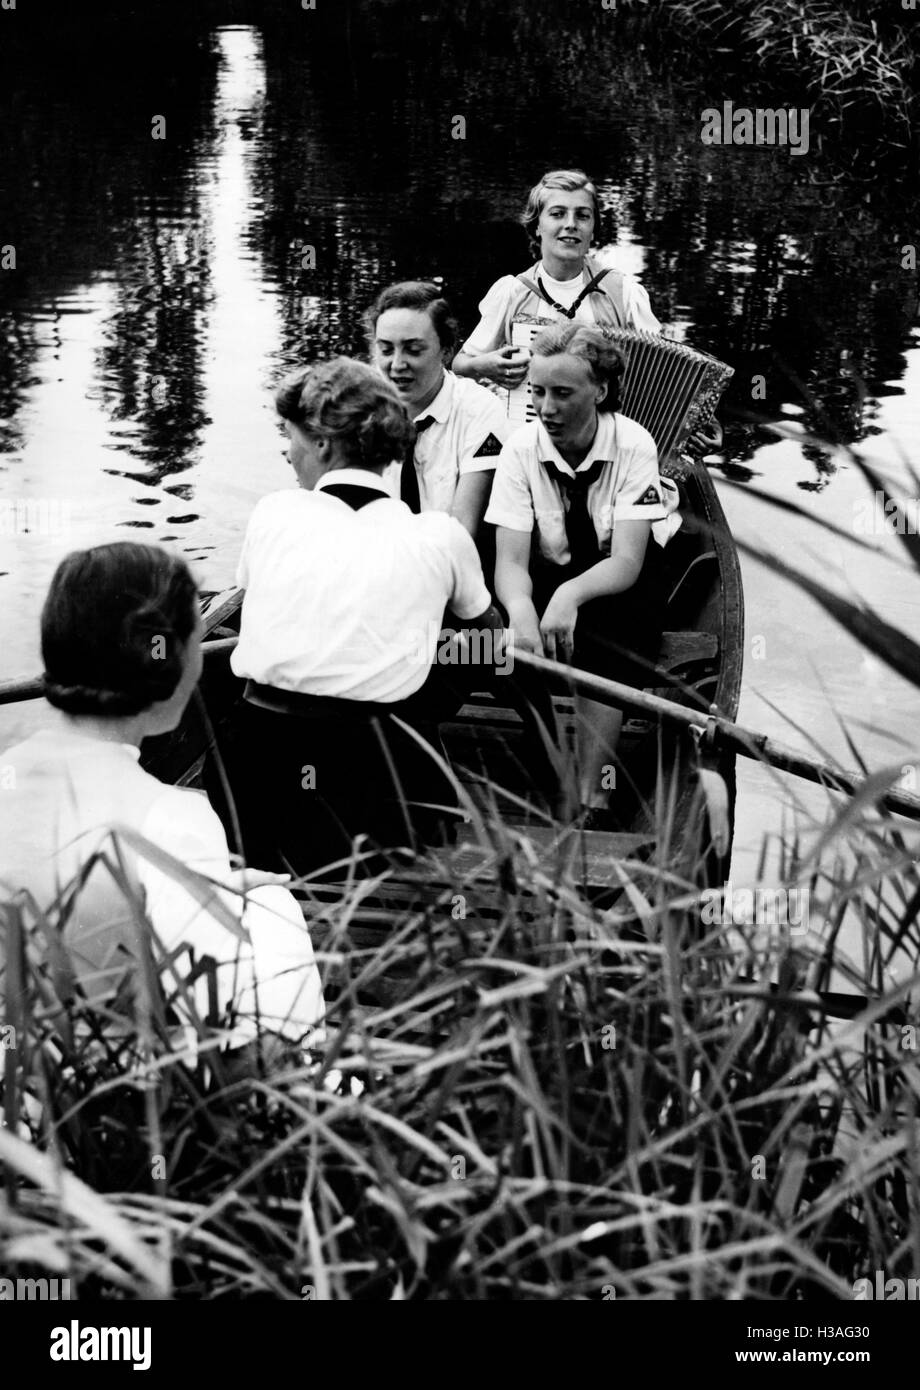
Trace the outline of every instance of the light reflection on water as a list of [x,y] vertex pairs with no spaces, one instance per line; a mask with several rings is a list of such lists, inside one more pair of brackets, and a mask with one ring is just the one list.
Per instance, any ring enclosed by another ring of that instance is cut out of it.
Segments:
[[[257,233],[266,214],[265,164],[278,129],[266,130],[266,68],[262,36],[252,27],[227,27],[216,33],[219,66],[208,128],[197,136],[188,170],[176,181],[139,192],[135,216],[120,225],[122,260],[32,306],[29,316],[35,351],[8,452],[0,455],[0,497],[62,499],[70,505],[70,528],[65,534],[0,536],[0,675],[9,678],[38,670],[38,608],[54,566],[68,549],[130,536],[165,542],[191,559],[204,588],[231,584],[243,528],[257,497],[292,481],[271,405],[270,386],[296,351],[291,285]],[[741,721],[794,745],[802,739],[771,706],[820,736],[829,752],[853,763],[834,713],[846,721],[868,760],[904,761],[917,750],[920,701],[908,684],[871,659],[812,602],[745,558],[748,636]],[[284,233],[292,256],[297,234],[326,245],[334,266],[353,267],[351,297],[365,303],[379,287],[367,277],[373,265],[402,274],[427,273],[425,260],[400,260],[400,244],[425,232],[414,225],[409,204],[389,206],[386,191],[366,183],[355,211],[360,174],[349,168],[358,126],[341,135],[339,174],[323,165],[328,126],[305,130],[302,109],[293,106],[284,157],[295,167],[295,198]],[[722,487],[724,506],[738,533],[814,574],[866,594],[889,620],[916,631],[920,582],[878,556],[865,556],[735,488]],[[681,235],[707,262],[708,282],[731,324],[763,259],[763,247],[730,217],[724,226],[703,200]],[[794,442],[757,446],[747,459],[756,487],[789,497],[847,529],[866,486],[848,464],[817,494],[795,486],[813,471]],[[738,882],[753,882],[761,833],[778,827],[781,804],[789,798],[768,774],[741,761],[735,872]],[[606,179],[604,198],[615,214],[617,254],[623,270],[660,277],[673,248],[658,227],[656,245],[637,228],[637,187]],[[907,353],[907,373],[879,403],[876,423],[883,432],[863,447],[895,456],[891,440],[913,446],[920,435],[920,347]],[[306,341],[336,341],[357,310],[300,282],[293,296]],[[773,238],[776,267],[760,292],[766,313],[796,288],[807,259],[802,235],[789,232]],[[692,336],[701,309],[685,286],[673,293],[666,327],[676,337]],[[40,720],[42,706],[0,708],[0,748]],[[188,376],[158,368],[175,333],[187,334]],[[824,794],[795,784],[803,804],[820,811]],[[488,283],[481,275],[463,294],[474,302]],[[753,637],[764,638],[764,658],[751,657]],[[648,205],[656,207],[654,174],[648,174]],[[661,220],[673,211],[662,183]],[[898,541],[888,536],[879,543],[899,555]],[[496,197],[484,174],[483,197]]]
[[201,215],[210,237],[211,297],[205,337],[205,412],[208,420],[202,431],[199,468],[196,473],[196,509],[203,517],[201,532],[218,550],[205,569],[208,587],[219,588],[233,582],[236,555],[242,528],[255,502],[264,493],[292,482],[270,399],[270,385],[278,377],[282,328],[274,286],[268,284],[260,253],[251,234],[251,225],[261,212],[252,166],[264,114],[265,74],[260,35],[250,29],[236,28],[220,32],[221,65],[216,98],[217,143],[212,161],[205,172]]

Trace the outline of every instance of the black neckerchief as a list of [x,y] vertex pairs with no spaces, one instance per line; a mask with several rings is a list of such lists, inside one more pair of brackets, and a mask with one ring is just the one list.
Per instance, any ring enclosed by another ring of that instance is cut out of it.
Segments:
[[379,490],[353,483],[340,483],[326,485],[321,491],[329,494],[344,502],[356,511],[377,500],[386,500],[387,495]]
[[415,447],[418,436],[436,422],[435,417],[428,415],[415,422],[416,440],[407,447],[402,466],[400,480],[400,497],[413,513],[420,514],[421,508],[419,482],[415,458]]
[[575,573],[581,573],[590,568],[602,558],[593,521],[590,515],[587,502],[588,490],[598,479],[610,460],[600,458],[594,460],[588,468],[571,475],[562,471],[553,459],[541,459],[542,466],[568,499],[568,508],[565,518],[565,527],[570,553],[570,563]]

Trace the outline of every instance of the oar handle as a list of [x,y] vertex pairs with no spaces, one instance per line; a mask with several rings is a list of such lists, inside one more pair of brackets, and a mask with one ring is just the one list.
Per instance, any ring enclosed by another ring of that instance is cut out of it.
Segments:
[[[752,760],[765,762],[773,767],[837,791],[852,795],[867,779],[851,772],[834,768],[771,739],[765,735],[738,725],[719,714],[713,708],[696,710],[645,691],[636,689],[526,651],[514,650],[515,661],[600,703],[655,716],[686,729],[708,733],[724,747]],[[878,801],[888,810],[915,819],[920,819],[920,798],[905,791],[888,791],[879,794]]]
[[[0,683],[0,705],[4,705],[38,699],[44,695],[42,678],[30,678]],[[202,651],[205,658],[210,659],[218,655],[232,651],[239,640],[235,637],[206,640],[202,642]]]

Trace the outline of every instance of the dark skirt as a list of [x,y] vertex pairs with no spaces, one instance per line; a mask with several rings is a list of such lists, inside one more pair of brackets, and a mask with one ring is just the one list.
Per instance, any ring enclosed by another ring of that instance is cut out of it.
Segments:
[[230,728],[218,733],[216,750],[207,757],[203,784],[227,831],[228,841],[254,867],[336,878],[345,876],[341,867],[324,875],[325,868],[352,856],[354,838],[364,836],[368,854],[357,873],[375,873],[400,858],[400,851],[447,843],[454,839],[462,815],[454,782],[438,761],[446,757],[438,728],[479,692],[490,692],[499,705],[516,709],[524,724],[523,777],[540,798],[552,803],[558,794],[558,760],[552,703],[538,676],[520,669],[503,674],[484,666],[434,666],[421,690],[399,704],[385,705],[267,692],[275,709],[244,699]]
[[[233,845],[238,833],[245,861],[257,867],[317,875],[338,861],[352,858],[354,838],[365,836],[364,850],[372,851],[359,872],[376,873],[400,851],[449,840],[458,815],[455,789],[431,753],[442,754],[436,727],[412,719],[413,734],[399,727],[395,719],[408,713],[403,706],[360,705],[356,702],[295,698],[288,710],[243,701],[232,729],[217,741],[231,795],[229,799],[214,755],[205,768],[205,786]],[[344,878],[346,869],[331,870],[330,877]]]
[[[597,675],[637,688],[654,684],[653,669],[660,647],[666,604],[665,576],[662,550],[650,536],[642,568],[635,584],[623,593],[597,598],[581,605],[576,620],[572,665]],[[533,599],[538,614],[541,618],[553,594],[561,584],[583,572],[573,565],[561,566],[535,561],[532,568]]]

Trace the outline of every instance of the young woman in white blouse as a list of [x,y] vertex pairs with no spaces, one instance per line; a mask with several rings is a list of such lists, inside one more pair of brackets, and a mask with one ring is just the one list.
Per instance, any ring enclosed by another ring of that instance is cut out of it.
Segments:
[[[646,430],[616,410],[622,356],[597,328],[576,323],[544,330],[534,342],[530,374],[537,419],[515,431],[500,455],[486,520],[497,527],[496,594],[507,612],[516,645],[624,683],[641,686],[650,675],[660,642],[665,607],[660,546],[671,529],[676,498],[660,480],[656,445]],[[579,790],[587,826],[604,829],[612,779],[604,770],[612,763],[623,714],[581,697],[576,701]]]
[[[143,740],[176,729],[202,670],[198,593],[187,565],[156,547],[121,542],[70,554],[57,569],[41,615],[45,695],[54,712],[50,726],[0,755],[5,774],[0,800],[0,901],[18,900],[29,919],[51,907],[99,852],[123,861],[132,898],[141,904],[164,952],[187,951],[197,961],[206,956],[214,960],[220,1017],[227,1047],[241,1047],[265,1031],[296,1043],[309,1037],[323,1016],[323,997],[310,939],[297,903],[275,875],[232,868],[224,828],[202,792],[164,785],[139,766]],[[136,912],[108,869],[97,861],[72,905],[64,938],[88,996],[107,1002],[140,958]],[[173,877],[116,832],[122,826],[224,887],[213,892],[224,908],[210,912]]]
[[389,466],[384,475],[413,512],[442,510],[456,517],[482,548],[481,523],[488,500],[497,455],[511,430],[502,401],[495,393],[473,381],[460,379],[448,368],[457,343],[457,321],[437,284],[410,280],[386,286],[365,315],[371,356],[376,369],[394,385],[416,428],[416,440],[403,459]]
[[[249,855],[260,863],[289,864],[300,874],[324,872],[339,878],[359,836],[364,837],[357,871],[376,872],[389,854],[453,834],[458,818],[455,788],[440,768],[437,725],[463,703],[450,678],[454,668],[438,664],[442,623],[448,606],[460,628],[476,630],[499,660],[501,619],[491,602],[474,542],[460,520],[438,509],[415,511],[393,493],[383,474],[392,461],[405,458],[416,434],[400,395],[376,368],[344,357],[296,370],[278,389],[275,402],[290,439],[289,457],[298,486],[262,497],[250,518],[236,577],[245,594],[232,670],[248,682],[238,718],[222,750]],[[219,789],[209,777],[215,804],[221,809]]]
[[647,293],[634,278],[595,261],[589,253],[601,220],[596,186],[582,170],[552,170],[531,189],[520,220],[532,241],[539,247],[540,259],[523,273],[503,276],[490,288],[480,305],[481,320],[454,360],[453,370],[457,375],[488,379],[504,389],[519,386],[526,377],[530,353],[525,347],[511,347],[511,324],[520,316],[555,322],[573,321],[658,333],[661,326],[652,312]]

